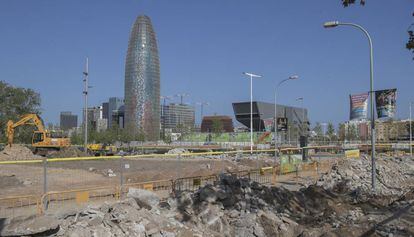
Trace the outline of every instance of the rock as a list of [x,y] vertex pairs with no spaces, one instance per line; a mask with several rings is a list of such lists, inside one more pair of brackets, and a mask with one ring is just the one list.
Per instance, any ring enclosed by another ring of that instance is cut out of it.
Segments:
[[108,177],[116,177],[116,175],[112,169],[108,169],[106,173]]
[[218,205],[208,205],[205,207],[203,207],[203,209],[199,216],[203,223],[207,225],[208,226],[213,225],[222,215],[223,217],[223,212],[216,206]]
[[0,236],[18,236],[39,235],[43,235],[55,233],[59,230],[59,224],[58,220],[54,217],[50,216],[32,216],[25,219],[20,219],[18,218],[10,220],[0,231]]
[[23,185],[28,186],[32,184],[32,181],[29,179],[27,179],[23,181]]
[[128,197],[135,199],[138,205],[147,209],[150,210],[157,207],[160,201],[160,199],[158,195],[153,192],[146,190],[142,189],[130,188],[129,189],[127,196]]
[[199,194],[200,201],[204,201],[210,203],[215,202],[217,199],[217,192],[215,188],[211,185],[206,185],[206,186],[200,189]]
[[170,150],[165,154],[177,154],[188,153],[188,150],[187,150],[183,148],[175,148]]
[[73,230],[68,236],[71,237],[87,237],[91,236],[91,234],[90,230],[83,228],[77,228]]

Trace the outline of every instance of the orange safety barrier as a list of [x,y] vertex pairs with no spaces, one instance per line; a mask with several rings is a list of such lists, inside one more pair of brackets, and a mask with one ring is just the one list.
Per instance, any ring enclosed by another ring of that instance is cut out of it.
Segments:
[[[23,213],[37,214],[41,213],[41,205],[39,196],[33,195],[25,195],[23,196],[17,196],[0,198],[0,217],[7,217],[14,216],[12,217],[19,215],[20,212]],[[19,209],[23,210],[19,211]]]

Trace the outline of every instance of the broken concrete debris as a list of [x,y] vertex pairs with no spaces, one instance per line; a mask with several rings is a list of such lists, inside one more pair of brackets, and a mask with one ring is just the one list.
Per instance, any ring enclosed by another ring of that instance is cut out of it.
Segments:
[[128,192],[127,197],[135,199],[138,205],[147,209],[151,211],[152,207],[157,207],[160,201],[160,200],[159,196],[152,192],[147,190],[134,188],[129,188]]
[[[8,220],[0,235],[14,235],[79,236],[238,236],[359,236],[370,233],[379,236],[409,236],[414,230],[412,223],[414,216],[414,200],[412,160],[378,159],[378,179],[381,180],[376,193],[371,193],[369,186],[369,179],[365,180],[370,174],[369,159],[341,161],[333,167],[331,172],[324,174],[316,184],[311,184],[297,191],[291,191],[284,188],[264,185],[246,179],[222,174],[218,182],[205,185],[195,192],[179,192],[163,200],[155,193],[143,189],[130,188],[126,198],[122,201],[94,206],[90,206],[80,211],[68,212],[64,215],[56,215],[57,227],[53,222],[47,223],[43,229],[26,228],[24,233],[19,226],[29,221],[20,219]],[[43,223],[42,219],[36,219],[50,217],[33,217],[29,223]],[[399,218],[391,218],[397,214]]]
[[170,150],[165,154],[177,154],[188,153],[188,150],[187,150],[183,148],[175,148]]

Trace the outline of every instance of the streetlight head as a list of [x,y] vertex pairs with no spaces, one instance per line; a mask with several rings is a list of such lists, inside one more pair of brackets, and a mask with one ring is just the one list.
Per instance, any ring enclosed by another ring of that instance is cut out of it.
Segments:
[[303,97],[300,97],[295,100],[299,101],[303,101]]
[[331,28],[335,27],[339,25],[339,22],[337,21],[328,21],[330,22],[325,22],[323,26],[325,27],[323,28]]
[[288,78],[290,80],[295,80],[299,79],[299,76],[297,75],[293,75]]
[[247,72],[243,72],[243,74],[251,77],[260,78],[263,76],[259,75]]

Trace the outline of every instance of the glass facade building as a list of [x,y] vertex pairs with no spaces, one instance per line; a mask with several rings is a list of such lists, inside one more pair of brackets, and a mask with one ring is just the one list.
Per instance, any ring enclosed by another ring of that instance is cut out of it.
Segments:
[[130,129],[134,129],[138,132],[144,132],[146,140],[154,141],[159,139],[160,135],[160,67],[156,36],[152,26],[151,19],[147,16],[138,16],[133,26],[130,34],[126,59],[125,72],[125,128]]
[[169,129],[174,132],[189,132],[193,130],[195,125],[195,112],[194,107],[184,104],[176,104],[172,103],[168,105],[162,106],[163,110],[163,118],[162,125],[163,129]]

